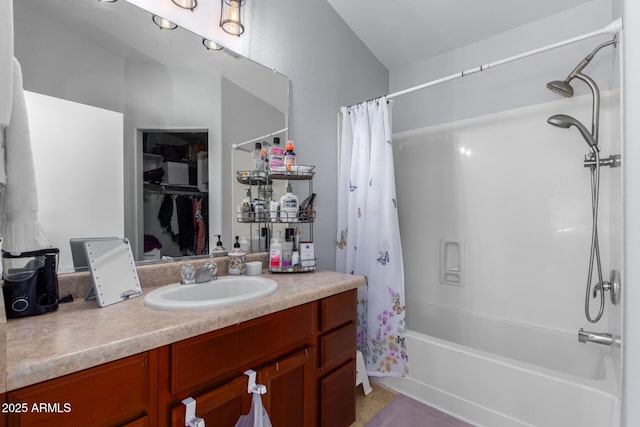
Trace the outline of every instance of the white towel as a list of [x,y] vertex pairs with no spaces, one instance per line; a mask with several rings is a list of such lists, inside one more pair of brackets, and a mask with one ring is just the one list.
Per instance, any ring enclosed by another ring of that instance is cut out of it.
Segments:
[[38,208],[35,175],[26,105],[22,81],[21,69],[18,61],[14,58],[13,104],[10,124],[5,130],[5,149],[7,182],[3,197],[1,233],[3,240],[2,246],[3,250],[14,254],[43,249],[51,247],[37,219],[37,212]]
[[0,0],[0,129],[9,124],[11,112],[12,101],[14,41],[13,20],[13,0]]

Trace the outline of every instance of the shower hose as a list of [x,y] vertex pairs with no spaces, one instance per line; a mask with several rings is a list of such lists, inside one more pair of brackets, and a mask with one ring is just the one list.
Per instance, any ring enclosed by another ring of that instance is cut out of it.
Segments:
[[[605,301],[604,292],[604,286],[599,248],[597,221],[598,222],[599,189],[600,173],[600,162],[599,153],[597,149],[592,150],[595,156],[595,165],[590,166],[591,174],[592,221],[592,233],[588,271],[585,301],[585,314],[588,321],[592,323],[598,322],[601,318],[603,314]],[[597,314],[594,319],[591,317],[590,308],[590,303],[591,293],[595,299],[598,290],[600,293],[600,306]],[[598,280],[598,284],[592,289],[592,280],[594,263],[596,264]]]

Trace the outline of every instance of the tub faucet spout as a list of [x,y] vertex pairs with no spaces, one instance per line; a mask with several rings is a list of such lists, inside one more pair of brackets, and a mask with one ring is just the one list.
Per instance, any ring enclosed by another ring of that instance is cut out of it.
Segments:
[[614,335],[610,333],[604,333],[585,331],[581,328],[578,332],[578,338],[579,342],[583,343],[592,342],[603,345],[619,347],[621,342],[619,337]]

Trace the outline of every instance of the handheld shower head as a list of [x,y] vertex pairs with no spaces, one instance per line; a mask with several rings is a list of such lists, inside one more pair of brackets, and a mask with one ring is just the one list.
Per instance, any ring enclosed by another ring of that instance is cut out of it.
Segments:
[[578,129],[589,146],[593,150],[599,150],[597,143],[593,137],[585,127],[585,126],[576,119],[568,115],[558,114],[548,118],[547,122],[552,125],[562,128],[568,129],[572,126],[574,126]]

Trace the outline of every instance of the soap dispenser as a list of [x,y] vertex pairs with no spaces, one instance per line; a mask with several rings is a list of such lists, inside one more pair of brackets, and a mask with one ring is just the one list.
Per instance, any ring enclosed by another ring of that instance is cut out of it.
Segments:
[[221,235],[215,235],[218,239],[216,246],[211,252],[211,256],[214,257],[214,256],[218,257],[227,256],[227,250],[223,247],[223,243],[221,241]]
[[245,257],[246,253],[241,250],[241,246],[239,242],[239,236],[235,236],[236,241],[233,246],[235,247],[232,252],[228,254],[228,275],[246,275],[246,264]]

